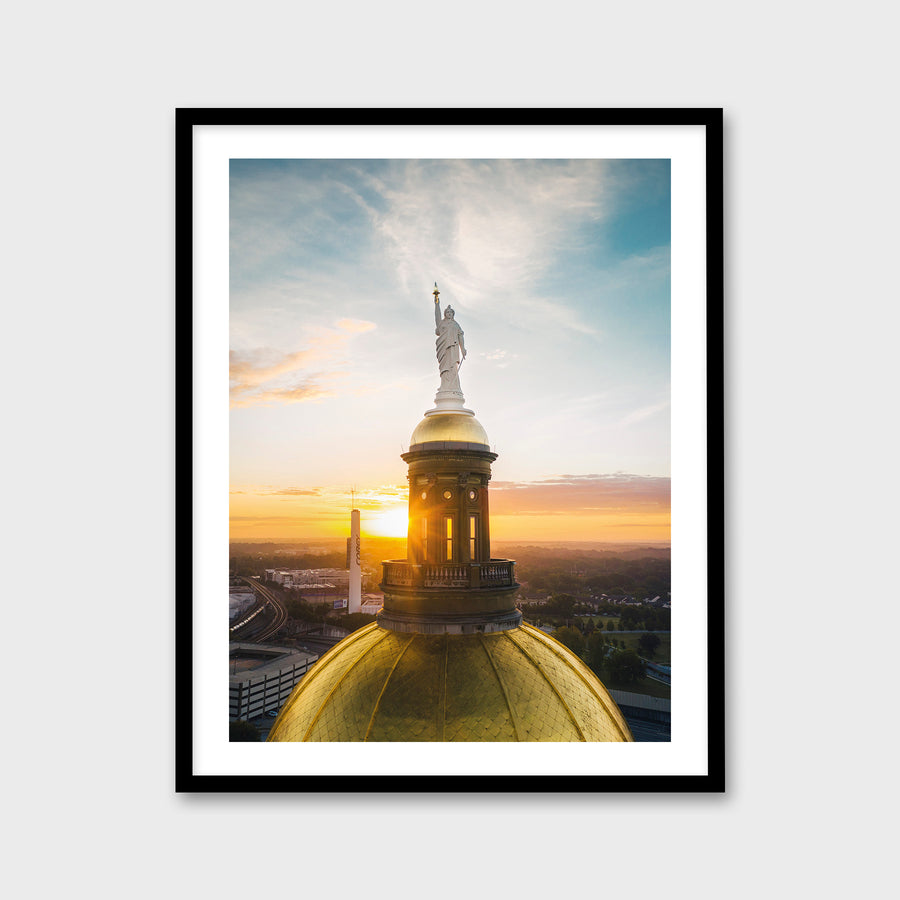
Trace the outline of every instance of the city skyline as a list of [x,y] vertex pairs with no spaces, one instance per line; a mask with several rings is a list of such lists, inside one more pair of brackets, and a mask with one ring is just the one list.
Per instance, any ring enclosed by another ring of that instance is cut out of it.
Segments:
[[669,160],[231,160],[230,358],[231,539],[298,539],[346,535],[353,489],[366,534],[398,536],[405,532],[407,489],[401,453],[438,387],[431,290],[437,281],[443,306],[453,305],[469,351],[459,374],[463,392],[499,455],[491,485],[492,529],[496,540],[668,541],[669,537],[670,177]]

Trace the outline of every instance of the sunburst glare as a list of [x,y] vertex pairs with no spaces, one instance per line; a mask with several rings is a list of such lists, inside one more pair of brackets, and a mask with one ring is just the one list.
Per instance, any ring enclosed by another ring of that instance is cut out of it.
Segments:
[[364,514],[361,523],[362,531],[375,536],[384,537],[407,537],[408,513],[407,508],[403,507],[370,514]]

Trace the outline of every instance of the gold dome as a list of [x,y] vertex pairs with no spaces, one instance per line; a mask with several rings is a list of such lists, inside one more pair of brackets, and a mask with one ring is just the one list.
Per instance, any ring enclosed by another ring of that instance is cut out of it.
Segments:
[[404,634],[387,630],[374,623],[355,632],[323,656],[296,687],[282,709],[267,739],[274,742],[313,741],[586,741],[629,742],[633,739],[623,716],[605,688],[587,666],[558,641],[529,625],[491,634],[455,635]]
[[488,446],[489,442],[485,429],[473,415],[443,413],[425,417],[416,427],[410,440],[410,450],[414,445],[435,442],[460,442],[478,444]]

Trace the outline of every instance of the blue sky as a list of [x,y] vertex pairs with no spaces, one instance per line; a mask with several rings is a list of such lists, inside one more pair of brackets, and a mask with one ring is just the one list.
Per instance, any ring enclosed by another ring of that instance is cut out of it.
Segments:
[[406,468],[399,456],[437,389],[432,290],[435,280],[465,333],[468,356],[460,372],[461,387],[499,454],[492,484],[494,535],[540,539],[657,539],[668,513],[670,316],[670,177],[668,160],[232,160],[230,196],[231,471],[233,536],[304,536],[343,520],[351,485],[362,495],[363,517],[403,505]]

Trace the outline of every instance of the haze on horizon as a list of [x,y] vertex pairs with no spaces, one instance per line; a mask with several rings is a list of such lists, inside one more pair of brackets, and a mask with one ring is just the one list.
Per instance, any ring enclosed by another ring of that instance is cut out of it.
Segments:
[[399,457],[438,386],[431,290],[435,280],[465,333],[468,356],[459,373],[463,391],[499,454],[491,484],[491,530],[494,541],[552,541],[665,542],[669,541],[670,185],[668,160],[232,160],[230,194],[230,396],[231,540],[310,539],[348,534],[352,488],[365,534],[405,535],[406,466]]

